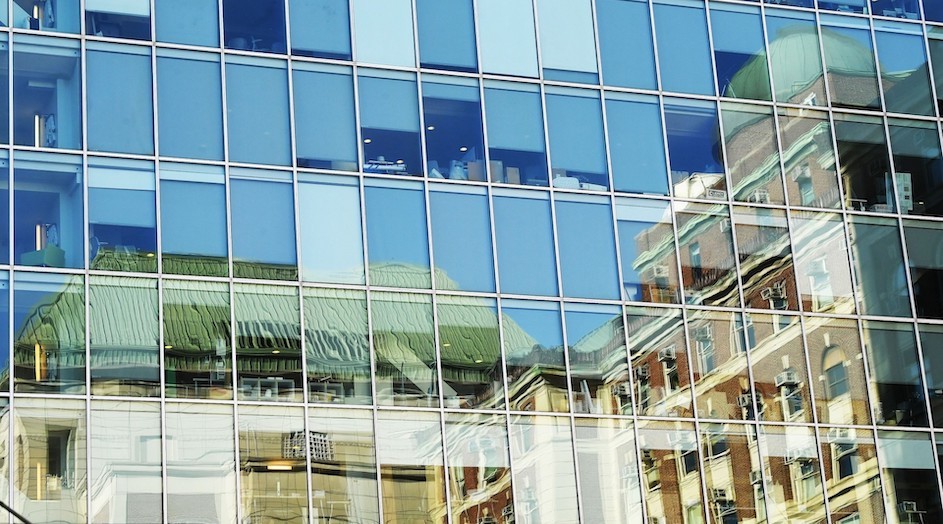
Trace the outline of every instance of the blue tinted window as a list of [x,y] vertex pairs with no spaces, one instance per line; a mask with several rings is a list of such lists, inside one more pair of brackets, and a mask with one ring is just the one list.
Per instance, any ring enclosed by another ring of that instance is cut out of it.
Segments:
[[881,22],[875,24],[877,29],[888,29],[887,31],[877,30],[875,35],[879,66],[882,73],[886,111],[893,112],[932,116],[935,112],[929,76],[929,69],[924,40],[920,27],[902,23]]
[[717,109],[715,103],[678,99],[667,99],[664,108],[672,182],[676,196],[691,198],[726,198],[726,194],[708,193],[709,188],[725,191],[724,163],[719,128]]
[[[918,20],[920,17],[920,6],[918,0],[872,0],[871,7],[872,14],[877,15]],[[925,3],[933,2],[935,0],[926,0]]]
[[[41,2],[33,0],[13,0],[13,19],[11,27],[22,29],[68,33],[80,33],[80,5],[79,0],[45,0]],[[0,8],[3,12],[0,18],[5,23],[7,2],[0,3]],[[87,3],[89,9],[93,9],[96,1],[92,0]]]
[[364,284],[364,255],[362,236],[360,194],[358,179],[354,177],[324,176],[299,174],[299,206],[301,241],[302,278],[307,281]]
[[657,89],[652,30],[647,2],[636,0],[596,0],[596,6],[603,80],[606,85],[652,89]]
[[287,73],[285,63],[273,60],[229,57],[226,64],[227,86],[227,105],[230,160],[240,162],[291,165],[291,154]]
[[153,154],[153,114],[151,64],[149,52],[138,47],[124,46],[95,46],[89,45],[87,55],[87,96],[88,118],[87,129],[89,150],[145,154]]
[[618,223],[618,239],[621,261],[624,296],[627,300],[666,303],[678,303],[680,286],[676,264],[676,252],[670,206],[667,201],[619,198],[616,204],[616,211]]
[[157,82],[160,147],[160,154],[165,156],[223,160],[223,129],[220,67],[217,55],[167,50],[159,50],[157,62]]
[[661,115],[656,97],[611,93],[607,93],[606,108],[608,123],[609,146],[613,172],[613,182],[616,190],[641,193],[668,194],[667,170],[662,130]]
[[[9,171],[10,163],[8,153],[5,151],[0,153],[0,230],[9,232],[10,206],[9,202],[10,188]],[[0,263],[5,264],[9,263],[8,255],[10,246],[10,234],[0,235]]]
[[926,20],[938,22],[943,22],[943,3],[932,0],[923,0],[923,7]]
[[229,49],[278,53],[285,53],[287,49],[284,4],[284,0],[223,0],[224,27],[225,47]]
[[555,187],[603,190],[608,189],[608,176],[601,107],[597,91],[562,88],[548,88],[546,97],[551,157],[551,164]]
[[412,0],[353,0],[355,26],[356,60],[367,63],[403,66],[415,66],[415,54],[413,32]]
[[[9,96],[10,82],[9,73],[5,75],[0,74],[0,103],[5,106],[0,108],[0,120],[7,123],[0,124],[0,143],[4,144],[8,144],[10,139],[9,130]],[[9,72],[9,52],[8,39],[5,33],[0,36],[0,67]]]
[[[0,371],[6,377],[10,377],[9,358],[10,353],[9,346],[9,320],[10,312],[9,301],[10,285],[8,272],[0,272]],[[9,378],[5,378],[0,386],[6,392],[9,388]]]
[[[70,40],[40,37],[29,35],[17,35],[17,41],[14,46],[14,91],[14,104],[17,108],[14,114],[14,144],[55,148],[78,149],[82,147],[81,78],[79,43]],[[0,81],[0,101],[7,101],[8,81]],[[0,55],[3,66],[8,62],[5,36],[0,41],[4,49]],[[3,142],[8,142],[7,124],[0,125]],[[0,115],[9,116],[8,108],[2,108]],[[49,103],[50,100],[63,100],[62,104]],[[37,138],[37,124],[40,132]],[[90,92],[89,107],[92,97]]]
[[713,35],[714,62],[721,96],[762,100],[771,100],[771,92],[766,57],[765,42],[759,8],[740,6],[729,6],[717,3],[711,3],[711,19]]
[[590,0],[537,0],[540,35],[541,57],[544,79],[589,83],[598,83],[592,7]]
[[479,0],[478,5],[479,38],[482,70],[487,73],[532,77],[537,77],[536,33],[534,27],[534,17],[532,0]]
[[543,295],[557,295],[556,259],[554,249],[549,199],[543,194],[519,190],[495,192],[494,207],[496,242],[501,291],[505,293]]
[[365,183],[365,199],[370,281],[372,285],[414,288],[430,288],[431,284],[427,227],[424,194],[420,183],[370,180]]
[[535,86],[505,82],[486,82],[485,96],[490,158],[489,168],[491,180],[495,182],[546,186],[548,182],[542,109],[539,89]]
[[[232,168],[230,186],[232,210],[232,243],[234,267],[234,275],[238,277],[270,279],[297,279],[294,203],[293,190],[290,173],[247,170]],[[257,177],[269,177],[286,181],[262,180]],[[236,176],[247,176],[253,179],[233,178]]]
[[417,86],[414,75],[405,73],[370,70],[359,77],[359,92],[364,163],[364,171],[370,173],[404,174],[417,175],[422,173],[421,151],[419,129],[419,114]]
[[88,178],[89,268],[122,271],[153,272],[157,270],[156,254],[157,250],[155,179],[154,167],[152,162],[122,159],[95,158],[89,159]]
[[470,79],[423,75],[423,102],[427,157],[427,175],[432,178],[442,178],[485,181],[484,148],[482,130],[480,96],[477,82]]
[[880,109],[880,98],[870,32],[866,20],[828,15],[822,15],[822,42],[832,104],[838,106],[864,107]]
[[293,63],[293,84],[296,136],[297,166],[302,167],[322,168],[352,171],[357,171],[357,151],[353,83],[350,69],[346,67]]
[[[766,13],[766,25],[772,81],[775,87],[775,100],[779,102],[801,103],[807,105],[826,105],[827,101],[822,80],[824,76],[818,34],[814,15],[799,12],[769,9]],[[801,57],[802,67],[797,67],[797,57]]]
[[350,26],[348,0],[289,0],[289,9],[291,24],[291,32],[292,54],[326,58],[351,59]]
[[601,298],[618,299],[620,295],[613,220],[611,208],[607,199],[600,197],[564,197],[560,194],[556,201],[556,212],[557,232],[560,255],[560,265],[564,296],[586,298]]
[[656,37],[661,75],[662,88],[671,91],[710,95],[714,93],[714,89],[705,13],[702,3],[689,0],[675,0],[670,3],[655,2],[654,7]]
[[223,276],[228,275],[228,262],[226,196],[223,169],[213,166],[192,166],[161,163],[160,180],[161,236],[163,271],[168,273],[187,274],[201,274]]
[[835,11],[854,13],[867,13],[867,0],[818,0],[818,5],[820,9],[837,10]]
[[473,0],[417,0],[416,4],[419,33],[420,64],[425,67],[464,71],[475,71],[477,67],[473,5]]
[[484,190],[476,191],[470,188],[461,192],[442,190],[430,192],[430,204],[433,250],[436,268],[436,289],[458,289],[472,291],[491,292],[495,291],[492,247],[488,200]]
[[112,0],[86,0],[85,4],[86,14],[86,34],[90,35],[145,40],[151,40],[150,23],[150,0],[123,0],[119,2]]
[[156,39],[161,42],[218,47],[219,43],[218,12],[218,0],[155,0],[156,28]]

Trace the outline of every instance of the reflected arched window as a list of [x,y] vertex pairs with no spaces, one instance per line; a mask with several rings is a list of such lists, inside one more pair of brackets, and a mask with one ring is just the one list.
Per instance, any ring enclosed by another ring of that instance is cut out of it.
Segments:
[[823,353],[822,360],[822,368],[824,372],[827,399],[830,400],[849,393],[848,375],[844,364],[846,359],[843,350],[838,346],[833,345],[826,348]]

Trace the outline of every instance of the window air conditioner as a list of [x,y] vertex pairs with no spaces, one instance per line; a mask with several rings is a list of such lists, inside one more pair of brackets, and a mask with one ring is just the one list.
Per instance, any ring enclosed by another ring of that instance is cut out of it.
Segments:
[[765,204],[770,203],[770,195],[768,190],[762,189],[758,189],[753,191],[753,192],[748,199],[749,202],[756,203],[761,203]]
[[776,387],[790,386],[794,386],[799,384],[799,377],[797,372],[792,370],[784,371],[776,375],[775,379],[775,383]]
[[658,360],[663,362],[666,361],[674,361],[676,358],[676,346],[673,344],[662,349],[658,353]]

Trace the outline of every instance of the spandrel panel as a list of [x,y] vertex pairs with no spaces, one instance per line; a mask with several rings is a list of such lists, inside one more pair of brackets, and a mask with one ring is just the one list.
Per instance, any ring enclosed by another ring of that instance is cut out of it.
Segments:
[[422,67],[460,71],[473,72],[477,70],[474,7],[473,0],[417,0],[416,5],[418,28],[420,63]]
[[227,276],[229,272],[228,257],[229,253],[225,177],[223,167],[174,164],[162,162],[160,172],[160,192],[162,269],[165,274],[188,274],[214,276]]
[[445,424],[445,438],[451,500],[452,522],[484,522],[493,521],[513,515],[513,503],[508,436],[505,417],[501,415],[469,415],[447,414]]
[[622,266],[623,294],[625,300],[661,303],[680,303],[680,280],[677,267],[677,251],[672,226],[672,217],[669,203],[665,201],[619,198],[616,202],[617,233]]
[[722,103],[721,108],[727,158],[734,199],[741,202],[768,204],[784,204],[783,182],[773,113],[770,108],[730,103]]
[[[821,27],[821,38],[832,106],[876,109],[880,109],[881,105],[874,51],[872,47],[871,34],[866,20],[862,19],[824,15]],[[863,8],[863,0],[852,0]],[[841,0],[846,3],[851,0]]]
[[155,175],[153,162],[126,159],[88,158],[88,179],[89,269],[142,272],[157,272],[157,239]]
[[933,426],[937,428],[943,427],[943,396],[938,393],[943,387],[943,349],[943,327],[937,325],[919,324],[918,329],[922,351],[925,376],[929,393],[930,408],[933,418]]
[[351,59],[350,17],[348,0],[289,0],[290,30],[292,54],[298,56],[305,56],[346,60]]
[[300,306],[297,288],[247,284],[235,284],[233,306],[236,325],[236,365],[239,400],[270,401],[301,401],[304,380],[302,376]]
[[744,322],[740,313],[697,310],[688,310],[687,329],[692,358],[696,408],[699,416],[704,418],[734,420],[751,420],[753,415],[750,399],[750,381]]
[[607,116],[609,147],[614,189],[618,191],[664,195],[668,194],[667,166],[663,138],[663,129],[658,100],[654,97],[639,95],[607,92],[605,105]]
[[540,416],[512,416],[510,424],[510,448],[512,462],[515,466],[514,491],[515,521],[524,524],[537,524],[543,522],[578,522],[577,496],[573,455],[573,443],[569,419],[560,417]]
[[177,281],[167,280],[163,284],[163,311],[164,361],[166,393],[167,397],[232,399],[232,342],[229,286],[223,283]]
[[848,216],[847,221],[848,233],[851,240],[852,265],[857,277],[859,307],[862,314],[887,316],[910,317],[911,311],[900,234],[896,221],[883,218],[859,216]]
[[721,96],[736,98],[760,100],[772,100],[770,82],[762,23],[759,7],[734,6],[715,2],[710,2],[713,43],[713,54],[718,84]]
[[303,167],[350,171],[356,171],[358,159],[355,116],[354,90],[351,69],[344,67],[293,62],[293,91],[296,157],[297,165]]
[[796,426],[781,426],[761,425],[759,431],[759,446],[766,478],[767,513],[771,522],[786,522],[804,524],[823,522],[826,517],[824,504],[816,503],[823,495],[816,437],[811,428]]
[[555,200],[558,250],[560,254],[560,268],[564,296],[571,297],[607,299],[618,299],[620,295],[615,239],[611,206],[609,198],[587,197],[579,197],[559,194]]
[[132,39],[150,41],[151,37],[150,3],[146,0],[128,0],[117,3],[109,0],[86,0],[85,5],[85,29],[87,35]]
[[607,85],[648,89],[656,89],[657,85],[653,39],[648,3],[637,0],[596,0],[596,14],[603,81]]
[[727,189],[718,113],[715,103],[695,100],[665,98],[664,113],[670,168],[672,191],[675,197],[720,200],[727,200]]
[[493,203],[499,275],[502,293],[542,295],[554,296],[558,294],[557,277],[549,195],[539,192],[494,193]]
[[96,151],[140,154],[149,155],[154,153],[154,144],[151,55],[149,48],[101,44],[88,48],[86,68],[86,102],[88,114],[87,129],[88,149]]
[[928,426],[928,418],[924,395],[925,390],[924,379],[921,373],[913,326],[909,324],[888,322],[863,321],[863,340],[867,355],[871,381],[870,387],[874,404],[874,417],[877,425],[923,427]]
[[291,152],[287,64],[283,61],[257,58],[228,57],[225,69],[226,79],[226,101],[229,156],[229,161],[262,164],[291,165]]
[[[77,149],[82,148],[82,104],[81,93],[82,79],[79,43],[64,39],[57,39],[28,35],[17,35],[13,50],[13,97],[16,108],[13,121],[13,144],[18,145],[52,148]],[[2,65],[8,66],[9,48],[5,37],[2,41]],[[3,75],[6,81],[0,83],[3,88],[0,100],[8,102],[9,76]],[[0,125],[2,142],[9,143],[8,124]],[[5,107],[0,113],[6,118],[10,113]],[[89,102],[95,99],[93,90]]]
[[714,95],[714,82],[704,3],[696,0],[664,0],[655,2],[653,6],[657,54],[660,67],[662,90],[705,95]]
[[83,394],[85,390],[86,357],[85,352],[85,297],[83,276],[75,276],[19,272],[14,275],[13,329],[14,392]]
[[219,47],[218,0],[155,0],[155,13],[156,41],[161,42],[195,45],[213,47]]
[[436,288],[442,290],[458,290],[491,292],[495,291],[495,272],[488,199],[485,192],[459,188],[455,186],[435,187],[429,194],[433,252],[436,265],[435,278]]
[[812,394],[799,317],[750,313],[745,315],[744,330],[748,345],[753,381],[754,395],[760,420],[806,423],[813,421],[812,404]]
[[352,5],[353,11],[356,59],[361,62],[406,67],[415,67],[415,58],[412,2],[408,0],[353,0]]
[[[923,34],[918,25],[881,21],[875,23],[875,39],[885,103],[888,112],[933,116],[935,112],[928,71],[929,67]],[[883,7],[877,4],[883,0],[871,4],[878,15]]]
[[691,361],[688,356],[684,326],[680,309],[664,309],[627,307],[625,311],[626,317],[626,340],[630,355],[636,407],[638,415],[656,416],[693,417],[693,411],[690,372]]
[[308,503],[305,456],[319,453],[312,447],[319,442],[305,431],[303,408],[297,407],[286,407],[245,405],[238,408],[240,472],[241,481],[240,505],[244,515],[252,515],[254,519],[272,522],[284,521],[304,522],[308,516]]
[[939,476],[934,467],[934,447],[930,434],[924,433],[893,431],[878,431],[878,454],[884,481],[889,511],[896,516],[899,522],[924,518],[926,523],[940,520],[943,516],[939,491]]
[[[90,447],[89,462],[89,473],[93,522],[121,524],[140,519],[162,521],[161,436],[160,406],[157,402],[95,401],[91,403],[89,430]],[[126,500],[126,504],[114,503],[119,500]]]
[[[774,9],[767,9],[765,18],[769,51],[769,62],[772,73],[772,81],[775,86],[774,98],[777,102],[798,103],[821,106],[827,105],[824,74],[818,35],[814,15],[799,12]],[[785,3],[789,5],[795,5],[805,0],[782,2],[775,0],[775,3]],[[813,2],[808,0],[809,8]]]
[[629,381],[625,334],[621,307],[616,306],[566,303],[564,307],[569,367],[572,408],[573,413],[610,414],[632,414],[631,387]]
[[538,70],[533,4],[532,0],[479,0],[477,7],[479,30],[479,39],[481,51],[481,64],[483,72],[526,77],[538,77]]
[[476,81],[469,79],[431,75],[422,75],[423,116],[425,128],[427,171],[428,178],[459,180],[486,181],[485,158],[479,85]]
[[377,416],[377,434],[384,436],[376,442],[380,470],[383,522],[387,524],[445,524],[448,514],[445,490],[445,470],[443,458],[441,425],[437,414],[418,412],[405,413],[380,411]]
[[419,104],[416,77],[412,74],[400,72],[360,69],[358,76],[360,122],[362,138],[363,170],[367,173],[419,175],[423,172],[420,138]]
[[502,327],[507,373],[509,409],[523,411],[567,412],[569,408],[565,358],[561,315],[558,303],[515,300],[502,300]]
[[366,295],[364,291],[303,288],[303,302],[309,398],[309,402],[367,404],[372,401],[370,353]]
[[76,524],[87,522],[87,429],[85,405],[83,401],[58,399],[25,398],[18,400],[13,415],[14,422],[13,485],[20,496],[13,500],[11,506],[30,521],[45,519],[52,513],[63,523]]
[[[14,0],[13,7],[13,20],[9,27],[31,30],[74,34],[79,33],[81,16],[79,0],[48,0],[41,2],[35,2],[31,0]],[[4,13],[0,16],[0,24],[6,26],[7,10],[7,2],[3,2],[0,8]],[[94,0],[88,3],[88,9],[92,9],[96,6]]]
[[504,82],[485,81],[485,104],[489,153],[489,172],[491,182],[525,185],[548,186],[548,173],[544,132],[543,111],[539,87],[528,84]]
[[912,285],[918,317],[939,319],[943,318],[943,306],[940,299],[943,294],[943,260],[939,255],[940,246],[943,245],[943,224],[935,222],[926,222],[907,220],[904,224],[904,234],[907,250]]
[[537,12],[543,79],[550,80],[596,84],[599,80],[597,71],[592,4],[590,0],[537,0]]
[[311,476],[313,515],[315,522],[322,523],[345,519],[352,522],[359,518],[367,522],[379,522],[379,511],[377,497],[376,462],[373,420],[370,411],[325,409],[309,409],[309,441],[312,448],[311,457]]
[[225,45],[227,49],[284,54],[287,49],[286,40],[285,13],[284,0],[222,0]]
[[158,118],[160,143],[159,152],[163,156],[216,160],[222,160],[224,156],[222,102],[222,83],[218,56],[204,53],[181,53],[162,50],[158,52],[157,67]]
[[581,488],[582,515],[585,521],[603,524],[639,524],[643,522],[636,444],[632,423],[627,420],[576,418],[574,433],[578,467],[578,476]]
[[754,426],[734,424],[703,424],[700,429],[701,447],[704,464],[705,480],[707,492],[712,500],[713,511],[720,515],[713,522],[721,523],[732,522],[753,524],[766,521],[766,505],[763,499],[762,476],[762,467],[756,444],[756,430]]
[[598,91],[558,87],[547,89],[546,99],[548,132],[551,155],[551,165],[552,185],[557,188],[594,190],[603,191],[609,188],[605,141],[601,106]]
[[361,213],[360,189],[357,178],[299,173],[298,196],[299,200],[300,248],[302,280],[312,282],[364,284],[364,252]]
[[851,275],[848,254],[849,250],[841,217],[835,213],[815,212],[792,212],[790,224],[792,237],[792,247],[795,258],[796,283],[803,311],[818,312],[855,313],[855,304],[853,292],[854,286]]
[[641,457],[641,478],[644,501],[649,518],[654,517],[669,522],[680,514],[684,515],[684,522],[704,523],[699,453],[695,429],[693,423],[650,421],[638,421],[638,434]]
[[239,496],[236,489],[236,473],[233,407],[223,405],[168,403],[165,408],[166,440],[176,444],[167,448],[167,521],[174,524],[185,524],[200,519],[223,523],[235,523]]
[[375,357],[377,392],[377,402],[382,405],[429,407],[439,407],[437,359],[435,345],[431,296],[426,295],[376,292],[371,295],[371,326]]
[[91,379],[91,391],[93,395],[142,396],[160,396],[160,356],[158,311],[159,307],[157,280],[120,277],[92,276],[89,283],[89,335]]
[[833,522],[840,522],[844,519],[860,517],[863,522],[886,522],[877,455],[873,433],[869,430],[850,428],[823,428],[819,429],[819,440],[822,457],[822,467],[825,477],[825,489]]
[[712,206],[697,204],[677,204],[675,216],[677,225],[683,284],[687,303],[700,305],[739,306],[735,256],[731,232],[729,212],[726,206]]
[[[294,192],[289,173],[254,171],[248,170],[237,172],[233,168],[230,172],[231,228],[234,273],[236,277],[287,280],[296,280],[298,276],[295,229]],[[266,180],[269,175],[289,179],[284,181]],[[235,178],[240,175],[247,178]]]
[[380,180],[372,181],[368,179],[365,183],[364,195],[366,212],[367,240],[369,259],[369,280],[372,285],[414,288],[431,288],[429,250],[424,195],[420,184],[415,183],[393,183]]
[[443,396],[446,407],[495,409],[504,407],[504,395],[500,335],[498,327],[498,314],[496,302],[489,298],[439,296],[437,300],[437,313],[440,356],[443,376]]
[[798,295],[795,282],[796,278],[785,211],[764,208],[737,206],[733,207],[733,221],[736,237],[745,307],[781,311],[785,310],[798,311]]
[[933,196],[943,189],[943,164],[939,142],[939,133],[936,124],[929,122],[888,119],[890,142],[894,165],[893,183],[899,210],[902,214],[943,216],[943,205]]
[[854,320],[838,319],[822,317],[804,317],[803,321],[806,334],[807,347],[817,419],[820,423],[865,425],[871,423],[864,358],[858,332],[858,325]]
[[854,210],[890,213],[896,210],[893,194],[893,185],[886,139],[882,120],[878,117],[836,114],[834,120],[836,138],[841,169],[840,174],[844,184],[846,208]]
[[837,177],[836,157],[833,146],[831,127],[827,113],[807,110],[780,108],[778,112],[779,129],[788,203],[794,206],[829,208],[840,208],[842,199]]

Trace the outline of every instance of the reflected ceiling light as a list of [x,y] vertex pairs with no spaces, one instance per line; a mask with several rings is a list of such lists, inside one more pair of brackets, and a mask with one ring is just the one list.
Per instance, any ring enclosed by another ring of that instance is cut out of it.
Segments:
[[474,362],[477,364],[479,364],[483,362],[483,360],[481,359],[476,359]]
[[458,149],[462,152],[466,152],[468,151],[468,147],[464,146],[463,146]]
[[280,354],[280,350],[274,350],[273,349],[272,354]]
[[431,125],[429,125],[428,127],[427,125],[427,130],[430,131],[431,131],[435,130],[435,126]]
[[450,347],[451,345],[451,344],[446,342],[441,345],[444,347]]
[[399,164],[404,164],[404,160],[403,159],[399,159],[394,163]]
[[367,138],[363,140],[364,144],[368,144],[372,143],[372,139],[368,138]]
[[278,471],[291,471],[292,469],[291,465],[285,464],[268,464],[266,467],[267,470]]
[[163,348],[169,350],[174,348],[173,347],[173,346],[168,344],[168,345],[163,346],[165,347]]

